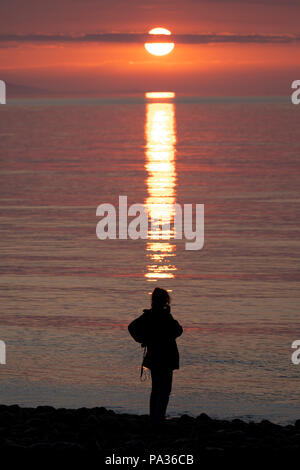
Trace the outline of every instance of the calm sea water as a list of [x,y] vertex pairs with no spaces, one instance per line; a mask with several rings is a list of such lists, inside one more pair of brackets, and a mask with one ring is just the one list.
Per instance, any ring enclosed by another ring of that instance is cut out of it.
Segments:
[[[300,338],[299,310],[300,202],[299,188],[300,154],[299,109],[288,102],[275,101],[178,99],[172,102],[111,98],[94,100],[26,100],[12,101],[0,109],[1,197],[1,257],[0,278],[1,300],[0,339],[6,342],[8,364],[0,366],[0,403],[30,406],[49,404],[57,407],[106,406],[117,411],[147,413],[150,381],[139,382],[139,372],[142,350],[129,336],[126,325],[151,303],[149,294],[156,285],[169,289],[172,296],[172,313],[184,327],[184,334],[178,341],[182,368],[175,372],[174,387],[169,408],[170,415],[185,413],[195,415],[205,412],[216,417],[256,419],[268,418],[278,422],[289,422],[300,417],[300,367],[291,363],[291,342]],[[118,204],[118,195],[128,195],[128,203],[144,203],[155,211],[166,211],[167,202],[205,204],[205,247],[199,251],[187,251],[182,240],[99,240],[96,236],[96,207],[102,203]]]

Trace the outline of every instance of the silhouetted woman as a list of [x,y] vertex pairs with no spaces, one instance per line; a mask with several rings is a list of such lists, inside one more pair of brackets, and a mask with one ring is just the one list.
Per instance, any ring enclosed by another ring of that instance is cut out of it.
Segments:
[[179,355],[176,342],[176,338],[182,334],[183,330],[179,323],[173,318],[170,312],[170,297],[166,290],[156,287],[152,293],[152,305],[151,309],[144,309],[143,314],[132,322],[128,327],[129,332],[136,341],[147,347],[147,351],[143,361],[143,366],[151,370],[152,384],[152,389],[150,399],[150,417],[152,422],[159,423],[164,421],[166,411],[172,386],[173,369],[179,369]]

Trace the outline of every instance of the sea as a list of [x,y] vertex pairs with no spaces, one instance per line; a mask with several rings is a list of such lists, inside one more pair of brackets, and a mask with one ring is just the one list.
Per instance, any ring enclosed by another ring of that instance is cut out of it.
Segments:
[[[270,420],[279,423],[291,423],[300,418],[300,365],[292,362],[293,342],[300,339],[299,303],[300,295],[300,108],[292,104],[289,97],[210,97],[149,94],[131,96],[15,98],[0,106],[0,298],[0,336],[3,362],[0,366],[0,403],[34,407],[41,405],[70,408],[105,406],[119,413],[148,414],[151,383],[148,370],[139,380],[143,349],[128,335],[128,324],[150,306],[151,293],[156,286],[169,290],[171,297],[171,312],[185,330],[177,342],[180,354],[180,369],[175,371],[168,411],[170,417],[185,414],[196,416],[203,412],[220,419]],[[159,232],[148,229],[146,238],[128,238],[119,236],[119,196],[126,196],[127,205],[141,204],[164,221],[173,217],[172,207],[203,207],[204,243],[200,249],[187,249],[185,233],[178,239],[167,225]],[[112,227],[116,228],[115,237],[99,238],[96,229],[101,218],[96,208],[109,203]]]

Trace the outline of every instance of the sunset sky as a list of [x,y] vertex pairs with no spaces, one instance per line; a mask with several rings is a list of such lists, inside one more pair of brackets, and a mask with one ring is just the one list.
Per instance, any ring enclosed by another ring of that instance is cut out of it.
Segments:
[[[229,95],[289,95],[291,81],[300,78],[300,0],[294,0],[128,0],[12,0],[1,3],[0,28],[0,79],[13,84],[61,92],[97,93],[136,92],[165,90],[206,96]],[[155,57],[144,49],[144,34],[156,26],[168,28],[176,45],[174,50],[167,56]]]

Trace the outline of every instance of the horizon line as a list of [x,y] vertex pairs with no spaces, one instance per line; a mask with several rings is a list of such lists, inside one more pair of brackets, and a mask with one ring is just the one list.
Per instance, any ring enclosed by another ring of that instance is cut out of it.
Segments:
[[87,43],[91,42],[108,43],[131,43],[141,44],[147,42],[173,42],[176,44],[206,44],[213,43],[264,44],[287,44],[300,42],[300,33],[282,34],[260,34],[256,33],[250,34],[220,33],[203,33],[163,35],[163,34],[150,35],[147,33],[95,33],[93,34],[70,35],[60,34],[0,34],[0,43],[17,43],[16,46],[21,43],[34,42],[46,44],[49,43]]

